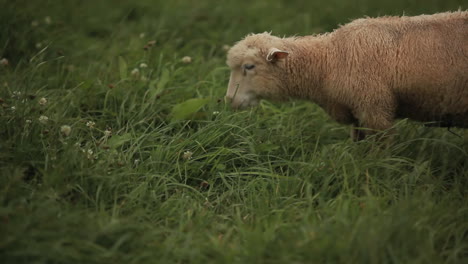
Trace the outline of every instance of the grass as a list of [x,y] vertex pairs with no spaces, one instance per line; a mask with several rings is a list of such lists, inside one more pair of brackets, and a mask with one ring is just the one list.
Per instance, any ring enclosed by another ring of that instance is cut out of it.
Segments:
[[[231,45],[249,32],[273,31],[277,35],[311,34],[328,31],[355,18],[369,16],[431,13],[468,7],[462,0],[324,1],[195,1],[182,0],[160,1],[1,1],[0,56],[8,59],[9,65],[0,67],[0,258],[3,263],[402,263],[468,263],[468,139],[466,130],[454,129],[457,136],[444,129],[428,128],[405,119],[396,124],[398,135],[390,146],[383,147],[370,140],[354,143],[349,138],[348,128],[332,122],[319,107],[307,102],[292,102],[282,105],[264,101],[258,108],[240,112],[231,111],[222,100],[227,86],[228,76],[223,45]],[[183,56],[191,56],[191,63],[182,63]],[[152,47],[143,48],[152,40],[157,40]]]

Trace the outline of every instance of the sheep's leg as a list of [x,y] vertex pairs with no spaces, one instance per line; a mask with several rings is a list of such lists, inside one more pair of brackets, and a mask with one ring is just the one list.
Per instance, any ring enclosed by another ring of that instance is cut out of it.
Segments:
[[365,134],[361,129],[355,127],[359,127],[359,126],[356,122],[351,129],[351,137],[353,141],[359,141],[364,140],[366,135]]
[[[368,108],[361,109],[360,113],[358,114],[358,118],[360,126],[364,128],[363,130],[359,130],[356,135],[358,139],[362,139],[359,137],[372,135],[376,133],[390,129],[393,125],[394,119],[394,112],[387,108],[382,109],[375,105]],[[392,132],[389,133],[392,134]]]
[[359,126],[363,128],[362,130],[354,132],[357,139],[390,129],[393,125],[395,117],[396,107],[396,102],[392,94],[388,93],[388,90],[383,87],[376,85],[373,94],[363,93],[359,101],[359,105],[355,106],[353,113],[358,121]]
[[353,114],[350,108],[343,105],[341,104],[335,103],[333,104],[327,105],[325,109],[328,114],[337,122],[343,124],[352,124],[353,126],[351,129],[351,138],[355,141],[363,140],[365,137],[365,135],[362,130],[354,128],[358,126],[359,126],[358,121],[353,115]]
[[[356,122],[360,129],[354,129],[353,136],[355,140],[360,140],[367,136],[390,129],[393,125],[397,106],[395,99],[389,88],[378,82],[371,82],[369,80],[360,82],[356,81],[359,85],[350,90],[354,92],[354,104],[352,114],[358,120]],[[365,89],[362,87],[368,87]]]
[[356,123],[357,120],[354,117],[350,108],[345,106],[341,104],[335,103],[336,104],[331,104],[326,106],[325,109],[328,114],[337,122],[343,124],[351,124]]

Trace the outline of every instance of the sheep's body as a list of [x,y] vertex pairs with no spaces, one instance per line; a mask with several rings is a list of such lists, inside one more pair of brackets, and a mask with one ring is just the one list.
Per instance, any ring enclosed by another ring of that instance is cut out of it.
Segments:
[[[389,17],[358,19],[328,34],[304,37],[278,38],[265,33],[248,36],[233,47],[228,54],[228,63],[231,67],[231,78],[227,96],[233,98],[233,107],[254,104],[259,98],[278,99],[290,97],[311,100],[324,108],[329,115],[339,122],[352,124],[375,130],[384,130],[391,127],[395,118],[407,118],[427,122],[436,122],[434,125],[468,127],[468,12],[458,12],[412,17]],[[237,68],[247,63],[255,65],[253,70],[243,70],[242,76]],[[265,60],[266,56],[273,58],[270,62]],[[234,95],[234,91],[240,97],[237,101]],[[356,133],[356,138],[362,138],[362,134]]]

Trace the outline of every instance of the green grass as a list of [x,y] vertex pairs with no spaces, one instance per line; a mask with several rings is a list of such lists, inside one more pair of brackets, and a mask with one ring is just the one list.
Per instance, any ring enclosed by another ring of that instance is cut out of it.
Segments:
[[[357,17],[385,15],[413,15],[468,8],[464,0],[325,1],[196,1],[182,0],[160,1],[52,1],[0,0],[0,57],[9,59],[9,66],[0,66],[0,260],[5,263],[468,263],[468,133],[460,129],[453,129],[457,136],[444,129],[427,128],[418,123],[403,120],[396,125],[398,134],[391,145],[381,146],[371,139],[356,143],[349,139],[349,128],[332,122],[319,107],[307,102],[276,104],[264,101],[258,108],[234,113],[223,101],[229,74],[222,45],[231,45],[249,32],[272,31],[275,35],[313,34],[331,30]],[[139,69],[139,77],[130,73],[142,63],[149,65]],[[71,127],[68,137],[60,131],[64,124]],[[185,65],[180,59],[189,55],[193,61]],[[155,46],[143,49],[150,40],[156,40]],[[40,116],[48,116],[48,122],[39,122]],[[47,98],[47,104],[40,105],[41,98]]]

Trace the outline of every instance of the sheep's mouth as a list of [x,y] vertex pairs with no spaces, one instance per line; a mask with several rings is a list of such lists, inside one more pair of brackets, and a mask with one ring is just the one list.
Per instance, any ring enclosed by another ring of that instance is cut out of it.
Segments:
[[251,100],[246,104],[246,108],[249,107],[256,107],[259,103],[259,99],[255,98],[256,99]]
[[259,104],[260,99],[256,97],[252,97],[254,98],[246,98],[239,102],[234,101],[231,103],[231,107],[237,110],[240,110],[248,108],[255,107]]

